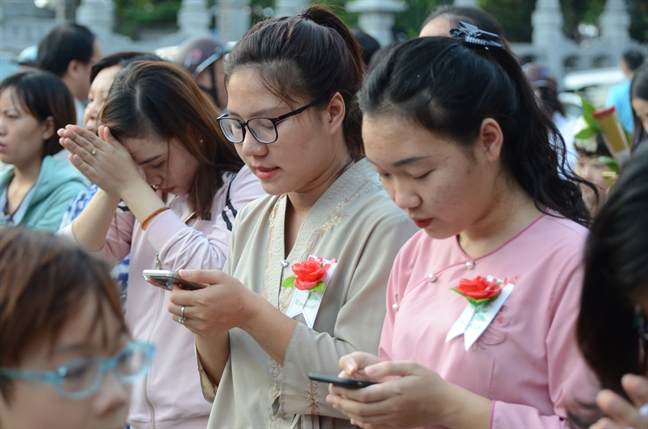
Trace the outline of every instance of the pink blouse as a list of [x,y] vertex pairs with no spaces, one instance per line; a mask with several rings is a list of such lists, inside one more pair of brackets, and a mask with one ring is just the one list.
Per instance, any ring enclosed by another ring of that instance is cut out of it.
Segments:
[[[582,251],[587,234],[587,229],[569,220],[543,215],[496,250],[476,259],[465,254],[454,237],[442,240],[431,239],[422,230],[406,243],[396,258],[387,290],[387,314],[382,333],[379,355],[384,360],[413,360],[434,370],[444,379],[493,401],[491,428],[542,428],[567,427],[565,406],[575,387],[589,377],[577,348],[574,333],[582,282]],[[466,298],[451,290],[463,278],[472,279],[479,275],[507,279],[516,286],[493,321],[476,342],[466,352],[463,335],[446,342],[447,333],[468,304]]]

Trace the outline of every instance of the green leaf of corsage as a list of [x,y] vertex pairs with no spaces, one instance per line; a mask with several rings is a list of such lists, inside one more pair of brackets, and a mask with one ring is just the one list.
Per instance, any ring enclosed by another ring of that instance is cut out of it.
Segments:
[[295,276],[291,276],[284,279],[281,286],[284,288],[294,288]]

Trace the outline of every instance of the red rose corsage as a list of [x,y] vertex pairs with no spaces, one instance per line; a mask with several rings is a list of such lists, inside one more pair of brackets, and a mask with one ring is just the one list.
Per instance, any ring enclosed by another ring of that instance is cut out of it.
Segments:
[[329,269],[332,263],[335,263],[335,258],[323,265],[323,259],[318,257],[311,256],[307,261],[300,263],[295,263],[292,267],[295,276],[287,277],[282,283],[282,287],[287,288],[295,287],[299,290],[305,290],[317,292],[325,291],[325,280]]
[[480,306],[495,300],[500,294],[503,288],[507,283],[507,279],[500,281],[495,280],[489,281],[486,277],[478,276],[471,280],[467,279],[460,279],[458,287],[452,288],[452,290],[465,297],[469,302],[475,306]]

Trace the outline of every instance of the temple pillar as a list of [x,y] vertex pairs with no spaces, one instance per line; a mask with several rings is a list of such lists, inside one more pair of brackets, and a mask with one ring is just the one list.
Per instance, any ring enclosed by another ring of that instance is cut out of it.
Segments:
[[393,34],[392,30],[394,23],[394,13],[402,11],[406,9],[406,4],[400,0],[355,0],[346,4],[347,12],[359,12],[359,28],[373,37],[383,46],[390,44],[393,40]]
[[217,20],[217,26],[221,40],[225,42],[230,41],[238,41],[250,27],[251,23],[250,0],[218,0],[219,10]]
[[209,34],[210,17],[206,2],[206,0],[183,0],[179,11],[177,20],[180,32],[189,36],[198,36]]

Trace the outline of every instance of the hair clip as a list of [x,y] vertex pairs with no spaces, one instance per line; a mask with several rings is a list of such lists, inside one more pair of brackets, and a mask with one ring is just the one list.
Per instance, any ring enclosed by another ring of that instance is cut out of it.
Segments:
[[308,19],[312,21],[314,21],[313,17],[309,14],[305,12],[302,12],[297,15],[297,16]]
[[491,48],[496,48],[501,49],[502,45],[495,41],[499,40],[499,35],[485,31],[480,29],[476,26],[462,21],[458,22],[459,28],[454,28],[450,30],[450,35],[454,38],[461,38],[465,43],[482,46],[486,49]]

